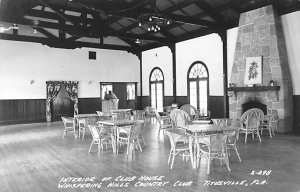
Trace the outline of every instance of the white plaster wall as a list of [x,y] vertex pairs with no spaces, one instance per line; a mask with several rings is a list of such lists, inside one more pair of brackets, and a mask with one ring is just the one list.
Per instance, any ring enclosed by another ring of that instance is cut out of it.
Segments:
[[300,83],[299,85],[300,79],[300,56],[299,52],[300,46],[300,32],[299,34],[300,28],[300,11],[281,16],[284,33],[285,38],[288,57],[293,87],[293,95],[300,95]]
[[162,70],[164,76],[164,80],[165,96],[172,96],[173,94],[173,80],[172,82],[173,77],[172,58],[172,53],[171,51],[168,47],[164,46],[166,47],[162,47],[150,50],[143,52],[142,57],[142,61],[143,67],[142,65],[143,73],[142,77],[143,87],[143,96],[149,96],[149,80],[150,74],[153,68],[158,67]]
[[176,44],[176,55],[177,69],[176,73],[177,79],[177,96],[187,96],[187,73],[190,66],[193,62],[197,61],[201,61],[205,63],[208,69],[209,73],[209,81],[210,95],[215,96],[223,96],[223,58],[222,41],[220,37],[216,34],[209,35],[182,42]]
[[[100,87],[99,82],[107,82],[111,81],[120,82],[139,82],[139,59],[134,55],[125,51],[102,50],[96,49],[89,49],[85,48],[72,50],[66,49],[60,49],[52,48],[35,43],[19,42],[0,40],[0,99],[44,99],[46,96],[46,87],[45,82],[51,80],[79,81],[79,98],[94,97],[100,97]],[[88,51],[96,51],[97,56],[97,60],[88,60]],[[30,84],[31,79],[35,82]]]
[[227,67],[228,71],[227,76],[228,74],[228,86],[230,82],[232,68],[234,59],[234,55],[236,42],[238,33],[238,27],[234,28],[227,30]]

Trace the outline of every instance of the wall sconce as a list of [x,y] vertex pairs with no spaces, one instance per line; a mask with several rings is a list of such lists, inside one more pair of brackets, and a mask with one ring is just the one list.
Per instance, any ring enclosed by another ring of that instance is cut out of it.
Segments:
[[14,29],[18,29],[18,25],[17,24],[13,24],[13,26],[7,28],[5,27],[1,24],[0,27],[0,33],[2,33],[9,30]]
[[30,80],[30,84],[33,84],[34,82],[34,80]]

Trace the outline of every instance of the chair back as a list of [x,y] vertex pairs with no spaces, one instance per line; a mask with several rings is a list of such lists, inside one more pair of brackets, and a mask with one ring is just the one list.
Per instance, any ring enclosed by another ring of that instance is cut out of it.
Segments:
[[210,151],[213,152],[220,152],[226,148],[227,134],[215,134],[210,136]]
[[263,111],[257,108],[252,108],[244,112],[244,113],[241,118],[241,122],[245,124],[246,129],[257,129],[259,125],[261,120],[263,120],[264,116],[264,115]]
[[212,135],[203,136],[198,138],[198,143],[200,144],[204,144],[204,146],[202,146],[202,150],[204,148],[209,151],[205,151],[208,152],[214,152],[212,153],[222,152],[226,147],[227,134],[210,134]]
[[139,124],[135,124],[135,125],[130,126],[130,129],[128,137],[131,139],[138,138],[141,130],[141,126],[140,128]]
[[188,137],[183,130],[179,129],[174,129],[170,130],[166,132],[170,140],[171,148],[174,148],[175,147],[177,142],[183,141],[186,142],[188,141]]
[[61,117],[62,120],[65,127],[69,127],[69,128],[74,126],[75,122],[75,119],[71,117]]
[[92,135],[94,141],[99,140],[100,140],[100,136],[98,130],[97,131],[97,126],[95,125],[88,125],[89,128]]
[[182,106],[181,107],[180,109],[186,112],[190,117],[190,119],[196,119],[198,114],[197,109],[193,106],[189,104],[186,104]]
[[145,116],[148,117],[154,115],[156,110],[154,108],[147,106],[145,109]]
[[113,133],[112,128],[113,127],[109,126],[99,125],[99,136],[104,135],[111,135]]
[[171,111],[170,116],[171,119],[173,124],[174,124],[175,128],[181,128],[190,122],[191,120],[190,116],[184,111],[180,109],[175,109]]
[[238,139],[238,131],[229,131],[231,132],[227,132],[227,144],[235,144],[237,139]]
[[132,111],[133,113],[134,119],[137,120],[141,120],[145,119],[145,110],[134,110]]
[[216,119],[211,119],[213,123],[214,124],[220,126],[230,126],[233,120],[228,118],[214,118]]

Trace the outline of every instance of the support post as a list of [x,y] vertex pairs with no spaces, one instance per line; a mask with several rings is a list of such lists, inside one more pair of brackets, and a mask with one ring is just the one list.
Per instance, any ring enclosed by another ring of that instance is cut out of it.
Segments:
[[143,77],[142,72],[143,71],[142,68],[143,70],[142,65],[142,52],[138,52],[140,53],[137,53],[137,57],[139,58],[140,62],[140,104],[139,109],[143,109],[143,88],[142,83],[143,85],[142,81],[143,83],[142,78]]
[[228,75],[227,58],[227,31],[225,28],[218,33],[222,40],[223,44],[223,85],[224,103],[224,117],[228,118],[229,116],[229,101],[227,92],[228,80]]
[[173,73],[172,71],[173,75],[173,103],[177,103],[177,90],[176,75],[176,47],[175,43],[173,44],[172,44],[168,46],[170,49],[172,53],[172,63]]

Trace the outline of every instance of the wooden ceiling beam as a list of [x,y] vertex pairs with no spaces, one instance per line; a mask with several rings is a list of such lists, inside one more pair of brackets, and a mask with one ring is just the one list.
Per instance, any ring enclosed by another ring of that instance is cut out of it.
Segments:
[[[89,28],[92,28],[99,29],[99,27],[102,28],[108,28],[108,27],[100,17],[100,16],[96,14],[92,14],[93,17],[95,21],[93,25]],[[138,49],[141,47],[135,43],[134,40],[131,40],[131,41],[125,38],[119,37],[119,39],[121,39],[123,41],[136,49]],[[110,29],[114,31],[116,30]]]
[[61,40],[57,39],[57,42],[52,39],[45,38],[41,37],[37,37],[20,35],[14,36],[16,35],[2,33],[1,35],[0,33],[0,39],[6,40],[19,41],[27,42],[40,43],[51,47],[62,48],[72,49],[85,47],[101,49],[106,49],[121,50],[130,52],[134,52],[138,51],[128,46],[117,45],[107,44],[94,43],[84,42],[75,41]]
[[215,20],[218,24],[218,26],[223,26],[225,25],[225,21],[224,20],[219,14],[215,12],[213,8],[207,3],[202,0],[198,0],[195,4],[202,10],[207,13],[208,16]]
[[43,5],[48,7],[52,10],[62,19],[66,21],[72,23],[70,24],[77,25],[70,19],[69,19],[67,15],[66,16],[64,12],[53,7],[45,0],[37,0]]

